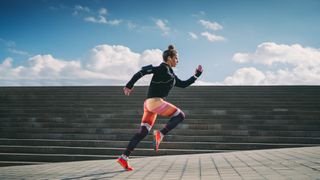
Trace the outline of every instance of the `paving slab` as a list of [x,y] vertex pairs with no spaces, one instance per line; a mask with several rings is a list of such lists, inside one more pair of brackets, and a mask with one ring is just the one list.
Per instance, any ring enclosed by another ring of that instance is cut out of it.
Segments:
[[125,171],[113,160],[105,160],[83,161],[60,163],[53,163],[38,165],[17,166],[3,167],[0,168],[0,179],[61,179],[65,180],[80,179],[124,179],[139,180],[143,179],[162,180],[176,180],[180,179],[187,180],[208,180],[219,179],[223,180],[240,179],[278,179],[295,179],[299,180],[304,179],[320,179],[320,146],[316,147],[290,148],[281,149],[242,151],[223,153],[215,153],[186,155],[164,156],[131,159],[130,164],[136,169],[129,172]]

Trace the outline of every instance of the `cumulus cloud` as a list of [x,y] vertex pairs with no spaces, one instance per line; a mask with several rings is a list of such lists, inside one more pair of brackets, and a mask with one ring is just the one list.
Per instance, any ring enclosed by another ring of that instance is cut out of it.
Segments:
[[210,82],[208,81],[199,80],[195,81],[194,85],[199,86],[208,86],[219,85],[223,85],[223,83],[215,82],[217,83]]
[[310,66],[315,66],[319,65],[320,61],[320,53],[319,49],[312,48],[308,47],[303,47],[298,44],[289,45],[283,44],[278,44],[271,42],[266,42],[259,45],[254,53],[249,54],[247,53],[236,53],[233,58],[233,60],[240,63],[251,62],[258,63],[270,66],[276,63],[290,64],[296,66],[304,64]]
[[165,20],[164,20],[159,19],[155,21],[157,27],[162,31],[164,35],[168,35],[170,30],[170,29],[167,24],[168,22]]
[[253,67],[245,67],[247,68],[242,68],[237,70],[233,75],[226,78],[225,79],[223,83],[227,85],[256,85],[263,84],[264,79],[265,81],[265,76],[263,72],[260,71]]
[[[237,53],[233,56],[233,60],[238,63],[251,63],[265,66],[268,69],[264,71],[255,69],[254,67],[248,67],[237,70],[233,75],[226,78],[224,82],[227,84],[257,84],[280,85],[320,85],[320,49],[309,47],[304,47],[299,44],[288,45],[284,44],[278,44],[271,42],[266,42],[259,45],[254,53]],[[276,70],[270,70],[271,68]]]
[[[47,55],[37,55],[28,59],[28,63],[23,66],[13,67],[13,58],[6,58],[0,65],[0,85],[70,85],[122,85],[136,72],[143,66],[151,64],[156,65],[160,64],[162,52],[158,49],[146,50],[140,54],[133,52],[128,48],[123,46],[112,46],[104,44],[95,47],[89,52],[89,56],[86,61],[76,60],[67,60],[59,59],[49,54]],[[146,84],[150,78],[148,76],[139,81],[140,84]]]
[[221,36],[216,35],[208,32],[204,32],[200,34],[205,37],[206,37],[207,40],[212,42],[219,41],[225,41],[225,38]]
[[199,19],[199,23],[207,29],[213,30],[214,31],[223,29],[223,26],[216,22],[212,22],[201,19],[200,21]]

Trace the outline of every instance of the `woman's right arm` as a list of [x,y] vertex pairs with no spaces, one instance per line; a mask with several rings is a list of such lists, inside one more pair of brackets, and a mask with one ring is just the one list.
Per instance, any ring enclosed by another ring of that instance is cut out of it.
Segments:
[[125,95],[129,95],[133,89],[134,84],[142,77],[147,74],[149,74],[153,73],[154,69],[156,68],[151,65],[146,66],[142,67],[142,69],[136,73],[135,73],[131,79],[126,85],[123,90],[124,90]]

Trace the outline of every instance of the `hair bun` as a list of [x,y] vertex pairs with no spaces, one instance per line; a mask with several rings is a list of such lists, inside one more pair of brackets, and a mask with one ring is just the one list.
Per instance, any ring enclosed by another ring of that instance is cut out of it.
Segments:
[[168,48],[168,50],[173,50],[174,48],[174,46],[173,45],[169,45]]

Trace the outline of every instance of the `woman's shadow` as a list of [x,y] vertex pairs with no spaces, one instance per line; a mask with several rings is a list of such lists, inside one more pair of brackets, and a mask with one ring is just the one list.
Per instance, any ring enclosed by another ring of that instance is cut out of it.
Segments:
[[68,178],[64,178],[61,180],[70,180],[75,179],[86,178],[90,178],[90,177],[94,179],[100,179],[98,178],[93,178],[96,176],[109,175],[105,177],[102,178],[111,178],[115,176],[116,175],[117,175],[122,172],[128,172],[125,170],[118,170],[116,171],[109,172],[95,173],[86,175],[73,177]]

